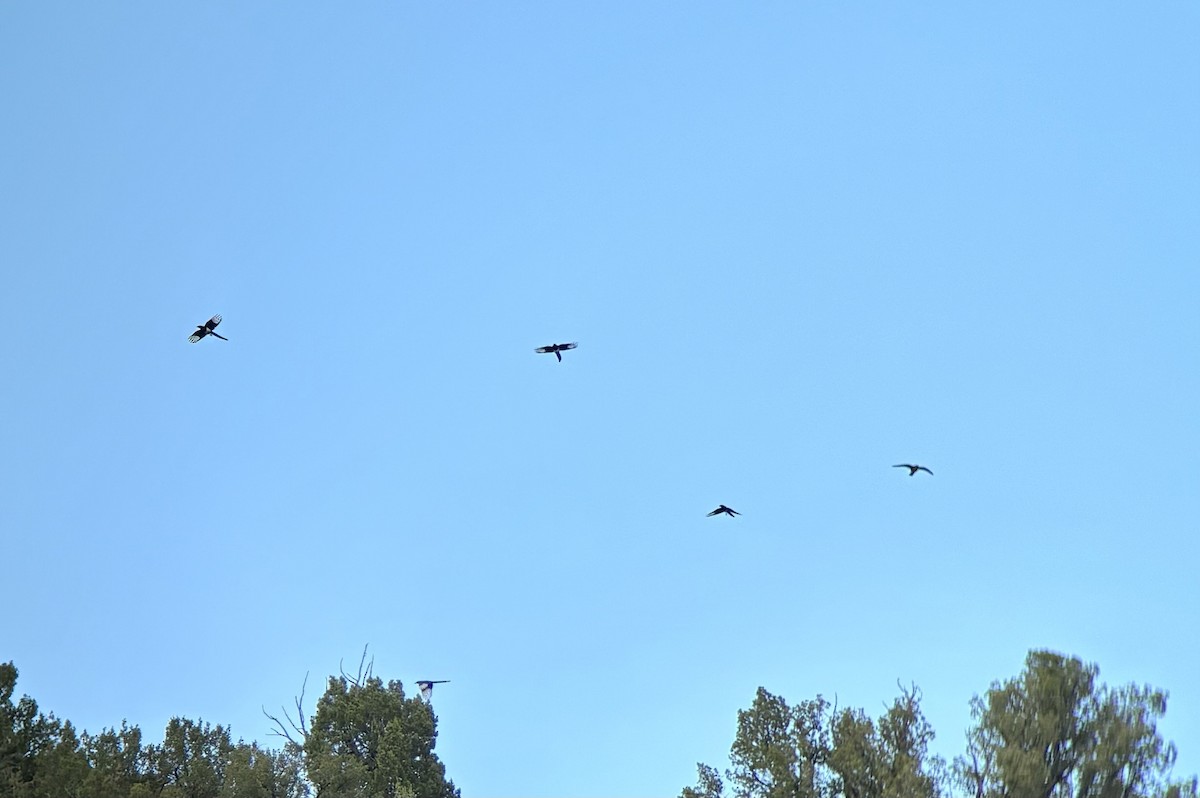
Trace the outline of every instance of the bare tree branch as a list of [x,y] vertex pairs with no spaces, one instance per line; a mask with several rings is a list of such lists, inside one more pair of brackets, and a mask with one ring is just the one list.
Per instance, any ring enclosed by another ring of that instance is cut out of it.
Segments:
[[364,648],[358,671],[358,675],[360,683],[370,679],[373,668],[373,656],[370,662],[366,664],[366,669],[365,674],[363,667],[366,661],[369,644],[366,644]]
[[343,679],[348,683],[356,687],[361,688],[371,677],[373,669],[373,657],[367,663],[367,655],[369,644],[365,645],[361,657],[356,676],[352,676],[344,670],[344,661],[339,659],[339,671]]
[[298,731],[306,738],[308,734],[306,716],[302,707],[302,703],[304,699],[309,672],[306,672],[305,678],[302,684],[302,689],[300,695],[295,699],[295,703],[297,712],[297,718],[299,723],[299,727]]
[[288,726],[303,740],[307,740],[308,732],[307,723],[302,705],[305,696],[308,673],[306,674],[300,695],[295,700],[297,720],[293,721],[286,708],[282,708],[283,715],[286,725],[275,716],[269,713],[262,707],[263,714],[274,723],[276,728],[272,730],[271,735],[286,738],[290,743],[303,747],[303,742],[298,742],[288,730]]

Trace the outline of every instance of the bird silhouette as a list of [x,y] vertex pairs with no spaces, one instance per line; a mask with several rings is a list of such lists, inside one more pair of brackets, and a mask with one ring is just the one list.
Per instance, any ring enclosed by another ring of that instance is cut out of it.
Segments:
[[578,342],[570,342],[572,343],[553,344],[536,348],[534,352],[541,353],[551,353],[555,354],[558,361],[561,362],[562,360],[561,352],[577,348]]
[[932,475],[934,475],[932,471],[926,467],[914,464],[897,464],[892,467],[897,467],[908,468],[910,477],[915,475],[917,471],[924,471]]
[[421,696],[424,701],[428,703],[431,699],[434,684],[444,683],[448,683],[450,680],[422,680],[416,682]]
[[733,510],[725,505],[721,504],[714,510],[707,514],[707,517],[711,517],[723,513],[732,517],[741,514],[738,512]]
[[218,313],[205,323],[198,325],[196,331],[187,339],[191,343],[196,343],[206,336],[211,335],[226,341],[229,341],[225,337],[215,332],[215,328],[219,325],[222,320],[222,316]]

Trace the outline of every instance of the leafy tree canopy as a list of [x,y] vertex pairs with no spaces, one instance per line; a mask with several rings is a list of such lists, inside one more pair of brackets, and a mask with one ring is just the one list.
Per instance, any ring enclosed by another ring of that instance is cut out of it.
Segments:
[[123,723],[94,735],[77,732],[70,723],[40,712],[36,702],[27,696],[14,700],[18,671],[11,663],[0,663],[0,798],[313,798],[460,798],[433,751],[437,721],[430,707],[418,699],[405,697],[400,682],[384,682],[360,669],[359,678],[333,677],[311,720],[301,716],[296,728],[304,739],[289,738],[281,751],[262,747],[258,743],[234,742],[228,727],[182,718],[170,719],[161,744],[144,744],[140,728]]
[[959,783],[977,798],[1024,796],[1031,798],[1178,798],[1197,795],[1197,781],[1173,783],[1168,779],[1177,754],[1174,744],[1164,741],[1157,729],[1157,721],[1166,713],[1167,692],[1147,686],[1127,685],[1116,689],[1097,683],[1098,667],[1051,651],[1031,651],[1018,677],[994,684],[983,697],[976,696],[971,704],[974,723],[968,733],[968,751],[954,763]]
[[973,722],[967,733],[967,750],[950,767],[927,750],[935,734],[921,712],[917,687],[905,688],[881,717],[873,719],[860,709],[833,709],[822,696],[794,705],[760,687],[749,709],[740,711],[728,769],[722,774],[709,765],[699,764],[697,786],[684,788],[681,798],[725,798],[727,789],[734,798],[937,798],[959,794],[976,798],[1198,798],[1197,780],[1172,781],[1171,774],[1177,751],[1156,729],[1166,710],[1167,692],[1147,686],[1128,685],[1114,688],[1098,683],[1098,667],[1050,651],[1031,651],[1020,676],[997,684],[971,702]]

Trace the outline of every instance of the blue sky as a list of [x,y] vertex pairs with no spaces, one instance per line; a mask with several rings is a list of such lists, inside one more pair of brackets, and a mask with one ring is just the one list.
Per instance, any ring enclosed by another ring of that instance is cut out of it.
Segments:
[[[93,731],[126,718],[155,737],[173,714],[231,724],[236,737],[266,740],[260,708],[289,703],[309,671],[311,700],[341,659],[354,663],[367,642],[385,679],[451,678],[434,696],[447,772],[468,796],[663,796],[693,782],[696,760],[723,765],[737,718],[760,684],[795,701],[820,693],[878,714],[902,681],[919,685],[943,755],[961,753],[970,696],[1019,671],[1028,648],[1049,647],[1099,663],[1104,681],[1150,683],[1172,693],[1164,732],[1180,745],[1179,776],[1200,771],[1200,581],[1196,577],[1200,458],[1197,297],[1200,293],[1200,11],[1194,3],[1003,4],[767,3],[48,3],[0,8],[0,264],[2,268],[0,523],[9,609],[0,648],[42,707]],[[217,312],[228,341],[185,342],[192,327]],[[534,347],[579,340],[560,365]],[[898,462],[927,463],[937,476],[906,477]],[[737,519],[704,517],[719,502],[743,512]]]

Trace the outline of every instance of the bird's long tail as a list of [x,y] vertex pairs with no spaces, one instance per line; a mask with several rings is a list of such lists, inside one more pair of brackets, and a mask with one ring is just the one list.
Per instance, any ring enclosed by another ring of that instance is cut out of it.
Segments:
[[230,340],[221,335],[210,331],[210,333],[209,334],[221,339],[227,341]]
[[555,351],[556,357],[558,361],[558,362],[562,362],[561,352],[557,351]]

